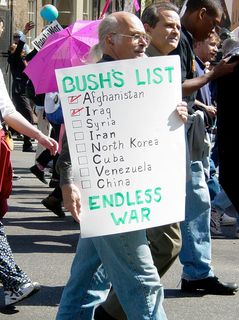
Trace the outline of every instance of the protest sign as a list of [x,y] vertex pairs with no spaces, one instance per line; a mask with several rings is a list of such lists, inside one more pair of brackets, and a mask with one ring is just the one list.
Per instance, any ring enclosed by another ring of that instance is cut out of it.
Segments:
[[42,48],[44,44],[48,37],[49,36],[54,33],[58,32],[63,29],[57,20],[54,20],[50,25],[45,28],[39,36],[32,41],[32,44],[34,48],[38,51]]
[[167,56],[116,61],[56,70],[57,81],[63,109],[65,124],[76,183],[80,187],[82,204],[81,217],[81,237],[87,237],[124,232],[153,227],[183,220],[185,208],[185,140],[184,126],[176,111],[176,105],[182,100],[181,93],[181,76],[179,56]]

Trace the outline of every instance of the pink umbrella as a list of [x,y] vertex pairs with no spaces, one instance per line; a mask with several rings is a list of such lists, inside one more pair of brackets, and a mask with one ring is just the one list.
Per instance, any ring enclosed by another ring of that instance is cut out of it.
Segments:
[[33,83],[36,94],[58,91],[57,83],[55,73],[55,69],[65,68],[73,66],[83,65],[86,56],[92,46],[98,43],[98,29],[99,23],[103,20],[79,20],[65,29],[53,34],[48,38],[43,47],[29,63],[24,71]]

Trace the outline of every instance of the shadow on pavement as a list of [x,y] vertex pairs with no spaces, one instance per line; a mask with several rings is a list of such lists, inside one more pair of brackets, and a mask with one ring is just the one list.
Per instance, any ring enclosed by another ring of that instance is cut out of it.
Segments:
[[164,291],[165,299],[176,298],[190,298],[201,297],[205,296],[205,293],[201,292],[191,293],[184,292],[179,289],[164,289]]
[[19,312],[17,308],[24,305],[27,306],[43,306],[41,305],[55,307],[59,304],[62,292],[64,287],[61,286],[57,287],[41,286],[41,287],[40,291],[33,295],[17,303],[16,305],[12,306],[5,307],[4,302],[4,293],[2,288],[0,291],[0,314],[13,314]]

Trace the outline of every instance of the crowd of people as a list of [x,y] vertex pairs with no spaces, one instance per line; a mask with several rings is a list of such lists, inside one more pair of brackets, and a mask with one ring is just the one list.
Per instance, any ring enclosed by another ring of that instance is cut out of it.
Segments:
[[[169,2],[159,2],[145,8],[140,19],[134,14],[122,11],[107,15],[100,23],[98,33],[99,43],[91,49],[89,60],[104,63],[111,61],[179,54],[181,61],[183,102],[179,101],[175,107],[179,118],[185,125],[187,152],[187,168],[185,220],[181,222],[149,229],[92,238],[80,238],[72,265],[69,279],[64,289],[57,314],[56,320],[88,319],[103,320],[144,319],[163,320],[167,318],[163,305],[164,291],[160,280],[178,257],[182,265],[181,288],[183,292],[225,295],[234,295],[238,290],[238,284],[221,281],[215,274],[211,263],[212,243],[211,235],[222,235],[221,226],[237,225],[237,204],[227,191],[226,179],[220,180],[221,168],[221,155],[226,156],[221,143],[221,135],[214,134],[216,129],[223,130],[218,109],[218,81],[238,71],[238,60],[229,63],[224,59],[217,60],[218,51],[223,42],[218,31],[223,12],[220,0],[188,0],[184,14],[180,17],[178,7]],[[63,219],[65,215],[62,204],[72,215],[76,222],[80,223],[81,202],[79,189],[74,181],[70,155],[63,120],[57,122],[47,116],[47,109],[51,103],[59,105],[59,97],[57,93],[53,93],[35,96],[36,100],[28,98],[25,91],[18,87],[27,84],[23,71],[27,63],[37,52],[28,52],[25,35],[35,26],[29,21],[21,33],[15,34],[15,40],[9,49],[9,62],[13,78],[12,94],[13,104],[9,98],[2,75],[0,79],[0,108],[3,120],[9,127],[24,135],[23,152],[34,152],[30,138],[36,139],[45,149],[38,150],[35,162],[29,170],[43,183],[47,183],[44,171],[49,162],[53,161],[53,171],[50,187],[54,188],[47,198],[42,200],[42,204]],[[0,222],[0,279],[4,288],[6,305],[12,305],[40,289],[40,284],[32,281],[16,264],[5,235],[2,222]],[[0,185],[0,207],[2,218],[7,210],[7,196],[2,194],[2,186]],[[38,130],[32,123],[32,105],[38,110]],[[3,171],[11,175],[11,164],[9,160]],[[233,208],[235,217],[228,215],[226,209]],[[0,20],[0,31],[3,32],[3,20]],[[231,41],[227,45],[239,45]],[[53,128],[49,137],[49,127]],[[61,149],[57,151],[58,141]],[[227,54],[224,49],[223,57]]]

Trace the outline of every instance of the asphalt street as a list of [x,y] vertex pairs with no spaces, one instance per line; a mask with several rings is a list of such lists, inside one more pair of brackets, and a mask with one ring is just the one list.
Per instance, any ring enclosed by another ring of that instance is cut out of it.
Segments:
[[[10,319],[25,320],[51,320],[55,318],[62,291],[68,277],[79,234],[78,224],[74,222],[70,214],[66,213],[66,219],[61,219],[43,207],[40,201],[50,193],[51,189],[33,176],[29,169],[34,163],[35,153],[22,153],[21,148],[21,142],[15,140],[15,149],[12,153],[12,158],[15,174],[20,175],[21,179],[14,182],[13,191],[9,201],[10,209],[4,220],[7,236],[16,260],[20,267],[29,275],[32,280],[40,282],[41,290],[33,296],[17,304],[14,308],[4,309],[3,291],[0,287],[0,320]],[[199,295],[183,294],[180,290],[180,278],[182,269],[178,259],[162,280],[165,290],[165,298],[164,305],[169,320],[239,320],[239,292],[233,296]],[[233,230],[227,230],[228,237],[213,238],[212,263],[216,274],[221,280],[239,283],[239,239],[234,239],[231,235]]]

